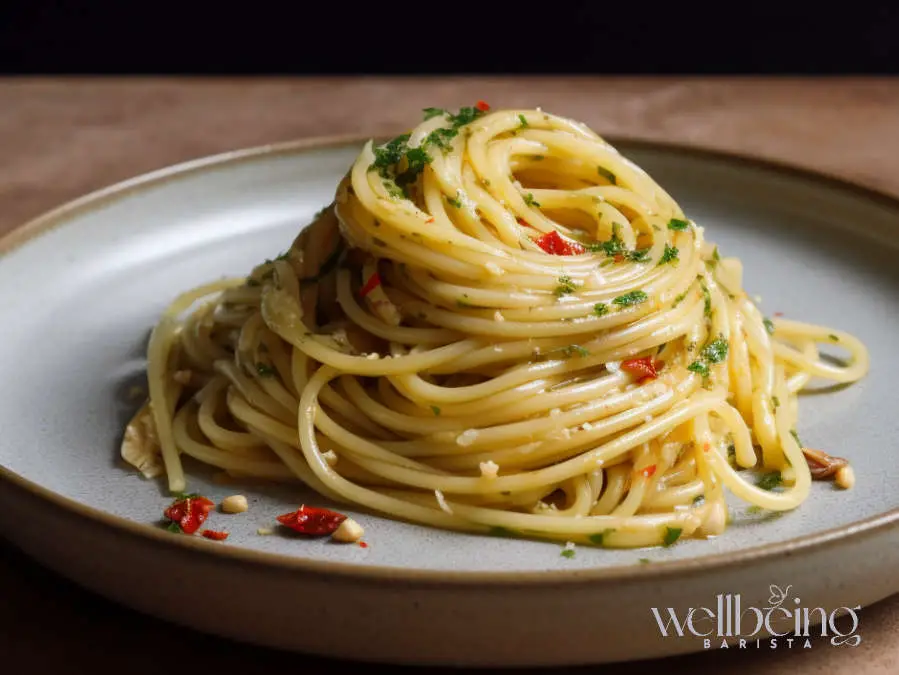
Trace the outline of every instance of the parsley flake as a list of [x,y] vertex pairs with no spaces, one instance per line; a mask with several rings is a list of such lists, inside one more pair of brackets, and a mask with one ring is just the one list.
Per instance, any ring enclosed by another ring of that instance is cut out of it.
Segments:
[[570,357],[575,354],[580,357],[585,357],[589,356],[590,352],[585,348],[579,345],[574,344],[561,348],[566,357]]
[[538,203],[531,192],[524,194],[524,201],[526,205],[533,207],[539,207],[541,206],[539,202]]
[[690,371],[695,372],[699,374],[704,378],[709,377],[710,373],[708,366],[704,363],[700,361],[694,361],[686,368]]
[[688,229],[690,225],[688,221],[681,219],[673,218],[669,220],[667,225],[668,229],[678,231],[683,231]]
[[276,374],[276,370],[272,367],[268,365],[260,363],[256,363],[256,370],[259,376],[264,377],[272,377]]
[[519,113],[518,118],[520,122],[520,127],[518,128],[525,128],[529,127],[528,121],[524,115],[524,114]]
[[555,294],[559,297],[565,295],[574,293],[577,289],[577,287],[573,280],[568,275],[563,275],[558,278],[559,284],[555,290]]
[[776,396],[772,396],[771,398],[773,406],[775,410],[780,406],[780,401],[778,397]]
[[621,307],[633,306],[645,302],[648,298],[647,294],[640,290],[636,290],[617,297],[613,299],[613,303]]
[[567,559],[571,559],[575,557],[576,551],[573,549],[563,549],[561,552],[561,556],[567,558]]
[[490,536],[505,537],[514,537],[515,535],[514,531],[510,529],[500,526],[492,526],[489,531]]
[[171,521],[166,527],[167,531],[177,534],[181,534],[183,531],[177,522]]
[[839,342],[839,338],[837,335],[833,334],[829,334],[828,336],[831,341],[835,342]]
[[666,531],[663,540],[664,547],[668,547],[674,544],[680,537],[682,533],[682,528],[678,528],[666,527]]
[[704,347],[700,354],[700,357],[712,364],[716,364],[720,363],[726,359],[728,352],[728,343],[723,337],[719,337]]
[[440,108],[429,107],[424,109],[423,109],[425,121],[437,116],[448,115],[448,111]]
[[781,474],[778,470],[770,473],[763,474],[756,483],[759,488],[770,491],[783,484],[783,479]]
[[791,429],[790,432],[793,437],[798,445],[803,448],[803,445],[801,441],[797,431],[795,429]]
[[598,303],[594,305],[593,312],[596,315],[601,317],[607,314],[609,310],[605,303]]
[[769,318],[765,317],[763,321],[764,326],[769,335],[773,335],[775,331],[775,327],[773,321]]
[[458,196],[458,192],[456,198],[451,198],[447,196],[445,197],[448,203],[454,207],[458,209],[462,209],[462,203]]
[[602,167],[597,167],[598,174],[607,180],[610,184],[615,185],[617,184],[617,179],[616,175],[612,172]]
[[650,559],[643,557],[645,558],[639,558],[638,561],[641,564],[648,564],[651,562]]
[[430,408],[434,415],[436,416],[440,416],[441,412],[441,408],[437,406],[431,404]]
[[673,247],[666,243],[665,246],[664,251],[658,263],[659,266],[670,263],[676,264],[679,260],[678,256],[679,252],[677,247]]

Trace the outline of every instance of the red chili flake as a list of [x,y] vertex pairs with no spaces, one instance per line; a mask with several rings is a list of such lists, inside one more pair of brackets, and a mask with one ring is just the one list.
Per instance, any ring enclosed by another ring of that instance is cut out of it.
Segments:
[[563,238],[555,229],[533,241],[545,252],[552,255],[578,255],[584,253],[586,249],[582,245]]
[[703,446],[703,451],[705,452],[709,452],[710,448],[710,445],[707,441]]
[[639,376],[641,382],[648,380],[655,379],[658,374],[655,363],[652,357],[643,357],[645,358],[627,360],[621,363],[621,369],[632,374]]
[[484,101],[482,100],[477,101],[475,108],[476,107],[480,112],[485,112],[490,110],[490,105]]
[[229,534],[228,532],[211,530],[206,529],[201,532],[201,535],[206,538],[217,541],[222,541],[228,538]]
[[381,285],[381,280],[379,275],[376,271],[366,282],[362,288],[360,292],[360,297],[364,298],[373,290],[377,287]]
[[613,260],[616,262],[620,262],[624,261],[625,258],[624,257],[622,254],[618,254],[614,256]]
[[784,316],[783,312],[776,312],[772,315],[776,317],[780,317]]
[[432,223],[436,220],[435,219],[434,217],[430,217],[424,222],[428,223]]
[[204,497],[197,495],[191,495],[173,502],[164,512],[165,517],[180,527],[181,531],[187,534],[194,534],[203,523],[214,506],[214,502]]
[[656,473],[657,468],[658,467],[654,464],[644,468],[641,472],[642,476],[647,479],[651,477]]
[[363,541],[361,541],[357,544],[362,548],[368,548],[369,545],[365,542]]
[[315,536],[331,535],[348,516],[326,509],[302,505],[297,511],[281,515],[277,517],[278,522],[300,533]]
[[518,224],[519,224],[526,227],[530,227],[529,223],[519,216],[516,220],[517,220]]

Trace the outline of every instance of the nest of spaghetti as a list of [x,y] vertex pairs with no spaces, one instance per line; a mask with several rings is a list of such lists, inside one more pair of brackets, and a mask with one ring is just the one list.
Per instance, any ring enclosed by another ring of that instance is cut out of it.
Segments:
[[[536,110],[491,110],[476,106],[453,113],[429,108],[418,127],[383,144],[368,143],[338,187],[333,203],[321,211],[282,254],[255,267],[249,276],[192,290],[175,300],[154,331],[148,354],[150,400],[131,424],[131,461],[148,475],[165,473],[173,491],[187,484],[180,458],[185,454],[236,477],[301,482],[330,500],[389,517],[443,528],[614,547],[670,545],[680,538],[719,535],[729,523],[728,493],[763,510],[788,511],[806,500],[813,477],[796,432],[799,392],[814,376],[849,383],[867,372],[867,353],[854,336],[827,328],[764,316],[743,289],[740,260],[723,256],[661,186],[597,134],[578,122]],[[846,366],[823,359],[818,345],[835,340],[851,355]]]

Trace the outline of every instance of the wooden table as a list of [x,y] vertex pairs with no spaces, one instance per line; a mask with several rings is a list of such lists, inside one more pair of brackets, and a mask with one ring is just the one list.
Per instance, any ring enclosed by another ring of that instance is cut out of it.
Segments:
[[[602,134],[675,141],[762,156],[841,176],[899,196],[899,80],[507,78],[226,80],[158,79],[0,80],[0,235],[61,202],[122,179],[187,159],[240,147],[318,135],[395,132],[405,129],[428,106],[455,108],[484,98],[496,107],[537,106],[582,120]],[[337,662],[243,646],[176,628],[102,600],[43,570],[9,546],[0,545],[0,661],[28,666],[27,672],[91,673],[116,669],[129,675],[183,671],[262,673],[326,673],[344,665]],[[811,650],[714,651],[652,665],[669,673],[717,672],[805,675],[815,673],[899,673],[899,595],[861,612],[862,645],[854,649],[817,645]],[[593,672],[643,672],[648,664],[632,664]]]

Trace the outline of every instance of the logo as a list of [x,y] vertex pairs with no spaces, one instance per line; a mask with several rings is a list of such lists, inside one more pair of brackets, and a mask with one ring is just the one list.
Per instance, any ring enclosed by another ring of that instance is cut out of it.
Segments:
[[[792,585],[783,588],[772,584],[769,588],[770,596],[765,607],[744,606],[741,594],[718,594],[714,607],[692,607],[679,615],[674,608],[650,608],[663,637],[686,637],[703,638],[704,649],[717,648],[777,648],[781,646],[811,649],[813,639],[829,639],[829,645],[856,647],[863,641],[858,631],[860,607],[839,607],[832,609],[803,607],[799,596],[788,601]],[[838,625],[837,619],[849,617]]]

